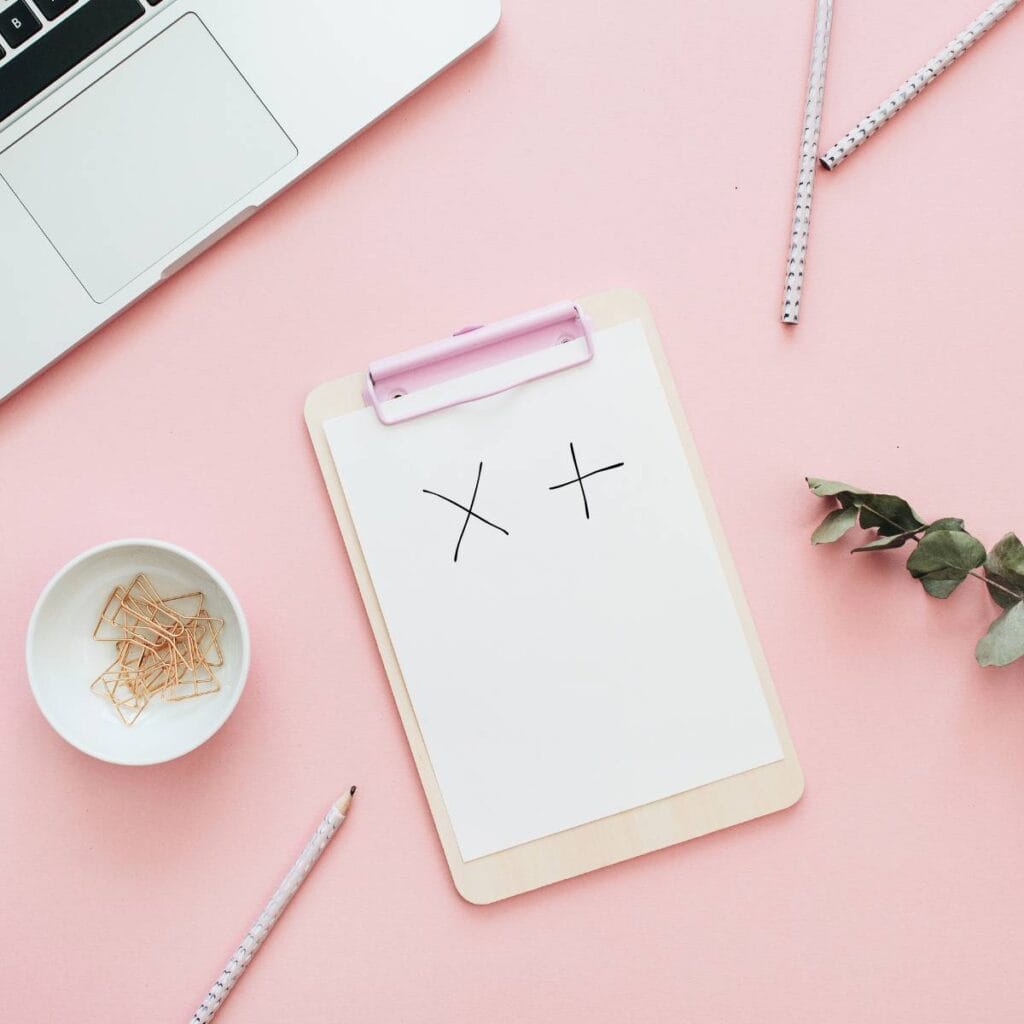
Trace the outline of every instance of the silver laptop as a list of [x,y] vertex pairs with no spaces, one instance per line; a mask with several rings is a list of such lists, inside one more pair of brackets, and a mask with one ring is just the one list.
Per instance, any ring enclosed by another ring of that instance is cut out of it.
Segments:
[[499,18],[501,0],[0,0],[0,398],[4,397],[236,226],[339,146],[491,32]]

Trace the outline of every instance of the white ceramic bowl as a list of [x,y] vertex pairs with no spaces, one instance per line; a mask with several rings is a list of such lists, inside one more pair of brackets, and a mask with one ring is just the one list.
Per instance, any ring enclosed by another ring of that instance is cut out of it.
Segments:
[[[31,617],[26,644],[27,668],[32,691],[44,716],[62,737],[83,752],[104,761],[127,765],[155,764],[176,758],[200,746],[224,724],[239,700],[247,678],[250,655],[248,627],[241,606],[227,582],[208,564],[181,548],[161,541],[132,539],[108,543],[84,552],[61,569],[42,591]],[[103,605],[116,585],[128,585],[137,573],[146,573],[159,593],[169,595],[203,591],[210,614],[225,620],[220,640],[225,664],[216,671],[222,688],[216,693],[174,703],[155,699],[131,726],[124,725],[111,703],[90,691],[90,683],[114,660],[113,645],[91,638]]]

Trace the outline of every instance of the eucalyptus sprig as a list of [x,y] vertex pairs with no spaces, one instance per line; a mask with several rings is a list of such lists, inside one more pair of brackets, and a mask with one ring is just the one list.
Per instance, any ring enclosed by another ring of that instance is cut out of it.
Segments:
[[1004,666],[1024,656],[1024,546],[1014,533],[1008,533],[987,552],[985,546],[967,531],[961,518],[939,518],[927,524],[902,497],[872,493],[835,481],[807,477],[808,486],[814,494],[838,503],[812,534],[812,544],[834,543],[855,526],[874,532],[874,539],[853,548],[853,552],[879,552],[903,547],[909,540],[915,545],[905,565],[909,573],[920,582],[928,596],[946,600],[969,576],[984,582],[991,598],[1003,610],[976,645],[975,656],[981,666]]

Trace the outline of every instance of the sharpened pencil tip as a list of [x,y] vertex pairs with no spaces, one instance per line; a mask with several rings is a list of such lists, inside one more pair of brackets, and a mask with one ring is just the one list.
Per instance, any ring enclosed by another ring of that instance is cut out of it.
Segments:
[[337,800],[334,805],[337,811],[343,815],[347,814],[354,797],[357,786],[351,786],[349,790],[345,791]]

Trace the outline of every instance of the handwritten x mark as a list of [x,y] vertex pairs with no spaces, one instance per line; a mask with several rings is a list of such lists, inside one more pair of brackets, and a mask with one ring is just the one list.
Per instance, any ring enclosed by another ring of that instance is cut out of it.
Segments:
[[437,492],[424,488],[423,493],[434,496],[460,509],[467,514],[462,526],[455,549],[453,562],[457,562],[462,541],[471,518],[478,520],[508,536],[509,531],[486,519],[474,511],[484,463],[480,462],[477,477],[469,507]]

